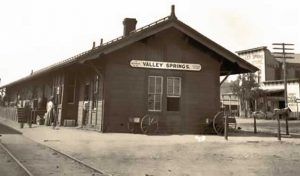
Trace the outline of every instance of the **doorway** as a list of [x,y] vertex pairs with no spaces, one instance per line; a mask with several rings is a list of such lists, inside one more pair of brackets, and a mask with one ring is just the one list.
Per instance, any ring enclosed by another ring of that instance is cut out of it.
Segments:
[[102,131],[103,130],[102,125],[103,110],[102,105],[103,107],[103,97],[102,93],[103,87],[103,82],[100,77],[95,74],[89,74],[91,75],[87,75],[84,79],[84,83],[81,87],[81,99],[80,103],[82,107],[80,114],[81,112],[82,114],[81,123],[83,127],[93,129],[100,131]]
[[90,110],[89,107],[90,95],[89,97],[90,93],[90,84],[86,83],[84,87],[84,96],[83,109],[83,113],[82,126],[85,126],[89,124],[89,114]]
[[285,101],[279,101],[279,109],[281,109],[285,108]]

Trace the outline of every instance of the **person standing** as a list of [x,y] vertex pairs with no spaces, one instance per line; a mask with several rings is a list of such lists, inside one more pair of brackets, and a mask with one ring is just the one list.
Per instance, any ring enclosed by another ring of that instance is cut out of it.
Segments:
[[48,126],[52,125],[53,127],[53,129],[56,125],[55,111],[54,104],[53,102],[54,98],[52,95],[49,99],[48,103],[47,101],[46,110],[47,110],[46,115],[47,113],[46,118],[46,125]]

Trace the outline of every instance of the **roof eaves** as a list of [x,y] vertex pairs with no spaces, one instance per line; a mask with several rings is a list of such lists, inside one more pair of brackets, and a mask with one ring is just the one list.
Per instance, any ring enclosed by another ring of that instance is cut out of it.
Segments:
[[[190,31],[189,35],[195,37],[195,35],[198,42],[203,44],[210,49],[221,55],[230,61],[237,64],[241,66],[245,69],[252,72],[258,71],[259,69],[248,62],[244,60],[237,55],[231,52],[210,39],[206,37],[187,25],[179,20],[170,18],[171,17],[165,17],[160,20],[138,29],[134,31],[127,37],[122,37],[112,40],[115,42],[109,42],[101,46],[97,47],[98,53],[103,53],[107,54],[128,45],[141,39],[141,38],[149,36],[166,28],[172,26],[180,30],[186,34],[188,28],[189,33]],[[90,58],[84,58],[79,62],[84,62],[91,59],[96,58],[95,56]],[[148,34],[144,35],[147,30]]]
[[244,50],[236,51],[237,54],[242,54],[256,51],[268,49],[267,48],[266,46],[262,46],[260,47],[252,48]]
[[[170,16],[168,16],[142,27],[130,32],[130,36],[121,36],[112,40],[109,41],[94,48],[83,52],[69,58],[53,64],[44,68],[38,70],[32,73],[31,75],[27,76],[0,87],[1,88],[11,86],[18,83],[35,78],[36,76],[49,72],[56,70],[60,68],[80,61],[85,60],[88,55],[92,55],[94,53],[98,53],[102,51],[103,53],[103,51],[110,52],[107,50],[113,50],[112,47],[117,45],[123,41],[128,40],[129,40],[135,36],[145,32],[158,26],[170,20]],[[116,48],[120,48],[120,45],[119,47]]]
[[[140,39],[146,31],[149,31],[165,24],[172,24],[176,27],[182,30],[188,29],[191,33],[192,36],[196,36],[197,41],[205,45],[210,49],[221,55],[232,62],[240,64],[249,69],[249,71],[254,72],[259,69],[241,58],[218,44],[210,39],[206,37],[187,25],[176,18],[172,18],[172,16],[167,16],[150,24],[132,31],[129,36],[122,36],[107,42],[99,46],[81,53],[72,57],[62,61],[36,71],[32,74],[4,86],[0,87],[1,88],[13,85],[14,84],[31,79],[41,74],[56,70],[65,66],[79,62],[83,62],[90,59],[96,57],[88,57],[94,54],[98,54],[102,52],[108,53],[116,50],[136,41]],[[163,28],[150,33],[149,35],[158,31],[162,30]],[[180,26],[181,25],[185,28],[181,28]]]
[[[184,28],[189,30],[191,35],[196,37],[192,37],[196,39],[197,39],[198,42],[203,44],[210,49],[221,55],[230,61],[234,63],[240,64],[248,69],[249,71],[254,72],[259,70],[258,68],[241,58],[237,55],[228,50],[212,40],[203,35],[197,31],[190,27],[184,23],[178,20],[177,20],[179,25],[182,25]],[[178,25],[179,29],[183,30],[185,29],[181,29]]]

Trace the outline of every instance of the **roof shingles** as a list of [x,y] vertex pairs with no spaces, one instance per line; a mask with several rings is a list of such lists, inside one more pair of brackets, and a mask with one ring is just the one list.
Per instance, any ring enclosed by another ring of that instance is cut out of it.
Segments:
[[83,52],[79,54],[62,61],[41,69],[34,72],[30,75],[8,84],[1,87],[0,88],[6,87],[37,77],[37,76],[48,72],[53,71],[66,66],[80,62],[83,63],[85,60],[92,59],[88,57],[94,54],[98,55],[103,52],[108,50],[113,51],[117,48],[120,48],[119,44],[129,44],[134,41],[139,39],[145,35],[140,35],[148,32],[150,33],[161,27],[162,29],[169,26],[174,26],[179,28],[177,29],[185,29],[185,31],[189,31],[188,33],[196,37],[198,42],[203,43],[209,48],[222,55],[231,62],[241,64],[245,68],[251,71],[255,71],[258,69],[235,54],[229,51],[206,37],[177,19],[177,18],[171,15],[158,20],[154,22],[143,27],[137,29],[133,31],[127,36],[122,36],[107,42],[89,50]]

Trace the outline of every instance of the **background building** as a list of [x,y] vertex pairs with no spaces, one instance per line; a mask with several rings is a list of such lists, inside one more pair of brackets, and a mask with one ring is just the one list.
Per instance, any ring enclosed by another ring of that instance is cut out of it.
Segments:
[[[243,59],[259,68],[259,71],[255,72],[256,76],[256,80],[259,85],[260,89],[263,89],[265,93],[265,97],[260,97],[257,101],[257,110],[262,111],[268,114],[272,114],[273,110],[276,108],[284,108],[285,104],[284,97],[283,72],[282,67],[282,63],[281,59],[274,58],[269,50],[265,47],[259,47],[240,51],[236,53]],[[287,59],[287,84],[288,106],[292,111],[291,116],[294,117],[299,117],[299,113],[300,107],[296,100],[300,98],[299,95],[300,89],[299,85],[300,79],[300,54],[295,54],[295,59]],[[220,100],[227,106],[229,101],[223,101],[231,95],[231,102],[239,101],[237,96],[232,95],[232,91],[229,91],[228,90],[230,86],[229,82],[220,88],[228,91],[225,91],[227,92],[221,93],[224,98]]]

